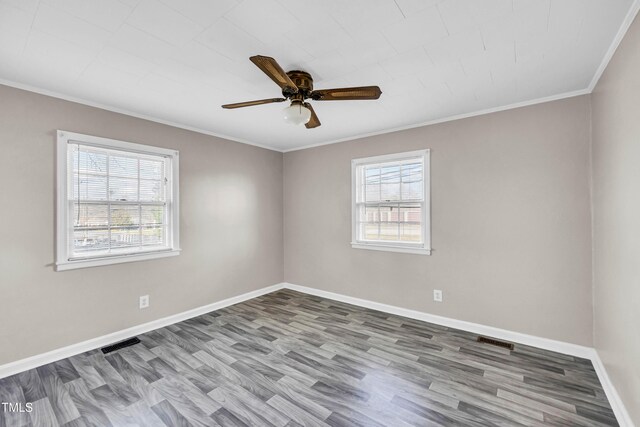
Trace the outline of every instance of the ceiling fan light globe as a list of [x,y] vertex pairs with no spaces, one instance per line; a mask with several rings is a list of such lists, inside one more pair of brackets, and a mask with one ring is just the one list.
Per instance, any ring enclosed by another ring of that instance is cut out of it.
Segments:
[[292,103],[292,105],[283,109],[283,117],[286,123],[294,125],[302,125],[308,123],[311,118],[311,111],[300,103]]

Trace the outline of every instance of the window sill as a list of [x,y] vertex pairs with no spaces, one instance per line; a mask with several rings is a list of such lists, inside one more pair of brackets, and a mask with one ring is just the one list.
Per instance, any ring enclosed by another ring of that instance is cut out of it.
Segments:
[[156,259],[180,255],[180,249],[173,249],[171,250],[167,250],[152,252],[98,258],[78,259],[70,261],[57,262],[55,269],[57,271],[63,271],[90,267],[103,266],[123,263]]
[[396,246],[390,245],[365,243],[357,242],[352,242],[351,244],[352,248],[357,249],[361,249],[392,252],[405,253],[424,255],[431,255],[431,249],[415,247],[400,246]]

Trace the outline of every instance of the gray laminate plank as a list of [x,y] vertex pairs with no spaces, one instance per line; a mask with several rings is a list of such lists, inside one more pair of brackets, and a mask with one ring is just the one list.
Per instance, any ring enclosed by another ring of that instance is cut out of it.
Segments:
[[282,413],[277,409],[266,404],[266,401],[253,394],[244,388],[238,385],[230,383],[225,386],[227,392],[238,398],[250,406],[254,411],[258,413],[270,423],[277,427],[283,427],[290,421],[289,417]]
[[42,380],[43,386],[47,395],[53,410],[59,423],[63,424],[80,417],[80,415],[67,390],[59,377],[53,364],[49,364],[37,368],[38,374]]
[[462,405],[463,402],[482,408],[487,408],[493,413],[512,420],[514,422],[521,423],[527,425],[540,425],[544,418],[543,414],[541,410],[527,407],[514,402],[509,402],[499,398],[495,395],[479,392],[473,389],[451,382],[446,384],[435,382],[430,385],[430,390],[458,399]]
[[119,365],[130,374],[134,372],[140,377],[144,379],[147,383],[151,383],[162,378],[146,361],[130,348],[127,348],[108,356],[107,359],[114,368],[118,371],[117,365]]
[[93,389],[101,386],[106,384],[105,380],[102,378],[95,368],[88,359],[87,354],[79,354],[68,359],[82,378],[89,389]]
[[113,425],[118,426],[131,426],[136,424],[128,409],[129,402],[116,394],[110,387],[109,383],[89,391],[91,395],[103,411]]
[[[148,365],[142,370],[139,365],[137,370],[129,363],[124,352],[119,352],[108,356],[107,360],[123,379],[132,390],[145,401],[148,406],[152,406],[158,403],[163,399],[159,393],[151,386],[147,378],[152,379],[154,382],[162,377],[154,371]],[[153,375],[149,374],[145,375],[140,371],[144,372],[153,371]],[[130,405],[137,402],[126,401],[125,405]]]
[[191,424],[198,427],[205,427],[211,424],[211,420],[206,413],[202,410],[181,391],[174,382],[167,378],[164,378],[153,383],[153,387],[161,393],[176,411],[180,413]]
[[315,427],[327,427],[328,425],[311,414],[288,400],[278,395],[275,395],[266,402],[268,404],[283,414],[287,414],[291,418],[296,420],[306,426]]
[[18,374],[15,376],[16,380],[21,387],[26,402],[34,402],[47,397],[47,395],[37,370],[33,369]]
[[461,411],[452,411],[447,408],[436,405],[425,401],[415,402],[399,396],[393,398],[392,403],[398,407],[407,411],[412,412],[425,420],[425,425],[454,426],[463,425],[477,427],[484,425],[483,423],[471,416]]
[[90,359],[97,372],[103,377],[108,384],[110,389],[124,402],[123,405],[127,406],[136,402],[141,399],[141,396],[135,392],[132,388],[107,360],[102,354],[95,354],[90,357]]
[[223,407],[210,416],[211,418],[221,426],[224,427],[249,427],[249,425],[244,422],[232,413]]
[[58,421],[52,408],[50,402],[48,398],[43,398],[32,402],[33,406],[33,410],[29,413],[32,423],[34,427],[58,427],[59,425]]
[[208,416],[220,409],[220,406],[186,378],[181,375],[166,375],[164,379],[156,383],[161,385],[167,384],[176,391],[181,393],[194,404],[205,414]]
[[66,383],[77,379],[81,377],[69,359],[63,359],[52,363],[55,365],[57,373],[61,380]]
[[19,383],[19,379],[17,374],[8,378],[0,387],[0,401],[2,404],[0,407],[0,414],[3,418],[3,422],[8,426],[30,427],[32,425],[30,416],[27,411],[26,402],[22,388]]
[[85,421],[82,417],[79,417],[64,424],[63,423],[61,427],[88,427],[88,426]]
[[151,407],[154,412],[162,421],[167,427],[192,427],[192,424],[182,415],[168,402],[164,400]]
[[200,351],[194,354],[199,359],[205,364],[215,371],[217,375],[224,377],[229,383],[239,385],[245,388],[255,395],[260,397],[264,402],[276,394],[262,385],[253,381],[231,366],[225,364],[208,353],[204,351]]
[[252,426],[275,426],[269,422],[258,413],[256,408],[251,407],[251,405],[235,394],[230,390],[224,387],[220,387],[211,391],[208,396],[217,401],[220,405],[246,424]]
[[109,419],[99,405],[91,395],[89,390],[82,378],[78,378],[65,384],[71,398],[83,419],[88,426],[102,427],[100,426],[108,427],[112,425]]
[[[161,418],[157,415],[147,403],[143,401],[139,401],[131,405],[127,408],[132,417],[140,426],[149,427],[164,427],[165,425]],[[157,402],[157,404],[161,402]]]

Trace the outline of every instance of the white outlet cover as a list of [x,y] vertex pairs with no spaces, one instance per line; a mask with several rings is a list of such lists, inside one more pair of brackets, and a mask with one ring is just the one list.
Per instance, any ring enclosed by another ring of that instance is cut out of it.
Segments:
[[141,309],[149,307],[149,295],[143,295],[145,296],[140,296],[139,301],[139,308]]
[[442,302],[443,298],[443,294],[441,290],[434,290],[433,293],[433,297],[434,301],[438,302]]

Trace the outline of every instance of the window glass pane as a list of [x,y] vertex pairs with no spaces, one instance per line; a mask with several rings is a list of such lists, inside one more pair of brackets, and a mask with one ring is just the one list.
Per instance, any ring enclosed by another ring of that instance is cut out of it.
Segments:
[[402,195],[402,200],[422,200],[424,192],[423,191],[423,184],[421,180],[417,182],[403,183],[401,184],[402,188],[401,187]]
[[378,206],[372,206],[360,205],[358,209],[358,222],[379,222],[379,210]]
[[379,222],[398,222],[398,210],[397,206],[391,205],[384,205],[379,207]]
[[71,180],[71,189],[70,194],[74,200],[88,200],[101,201],[107,199],[107,176],[101,176],[81,174],[79,175],[74,173]]
[[391,201],[400,200],[400,183],[383,183],[381,186],[381,201]]
[[165,245],[165,227],[161,226],[153,226],[149,227],[142,227],[142,244],[146,246],[151,245]]
[[109,182],[109,199],[113,201],[138,201],[138,179],[110,177]]
[[388,222],[382,222],[380,225],[380,233],[379,240],[390,241],[398,241],[398,236],[399,228],[398,223]]
[[149,160],[141,159],[140,162],[140,178],[145,179],[162,180],[164,176],[164,161]]
[[88,151],[87,147],[79,147],[76,145],[72,145],[72,154],[71,158],[74,172],[78,172],[82,174],[106,174],[107,168],[107,157],[106,153]]
[[371,202],[375,202],[380,200],[380,167],[364,166],[365,173],[364,180],[365,191],[364,196],[364,201]]
[[402,183],[418,182],[423,180],[423,174],[422,169],[423,171],[422,162],[416,163],[407,163],[402,165]]
[[136,247],[140,246],[140,231],[139,226],[131,226],[127,227],[111,227],[111,239],[110,244],[112,250],[117,249]]
[[421,224],[404,223],[400,223],[400,241],[413,242],[418,243],[422,241]]
[[140,245],[139,208],[137,205],[129,206],[116,205],[111,207],[111,242],[110,240],[111,249],[134,247]]
[[90,204],[74,203],[73,221],[74,227],[81,228],[105,228],[109,225],[108,214],[108,205],[96,205]]
[[361,226],[360,235],[360,240],[379,240],[379,223],[363,223],[359,225]]
[[400,183],[400,164],[396,165],[384,165],[380,168],[381,180],[382,183]]
[[139,215],[139,207],[136,205],[131,206],[127,205],[111,205],[111,227],[121,227],[125,228],[127,227],[136,228],[140,224]]
[[164,216],[165,214],[165,210],[163,206],[141,206],[142,213],[141,220],[142,225],[154,225],[165,224],[165,220]]
[[366,185],[370,185],[379,184],[380,182],[380,168],[378,165],[370,166],[372,165],[368,166],[364,166],[365,172],[365,181]]
[[367,185],[365,191],[365,201],[368,202],[376,202],[380,201],[380,184],[374,184],[370,185]]
[[109,158],[109,176],[116,176],[134,178],[138,179],[138,162],[137,158],[114,155],[112,154]]
[[403,164],[402,169],[402,183],[401,188],[403,200],[422,200],[424,195],[423,188],[423,166],[421,162],[416,163],[411,163]]
[[422,209],[420,205],[416,204],[402,204],[399,209],[399,221],[409,223],[421,223],[422,219]]
[[164,201],[164,185],[162,181],[142,180],[140,182],[140,201]]
[[390,214],[390,221],[392,221],[396,222],[401,221],[401,218],[399,205],[395,205],[391,207]]
[[105,228],[103,229],[76,229],[73,233],[73,250],[74,254],[80,254],[88,252],[102,251],[109,249],[109,230]]

